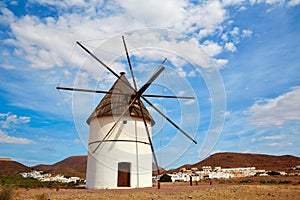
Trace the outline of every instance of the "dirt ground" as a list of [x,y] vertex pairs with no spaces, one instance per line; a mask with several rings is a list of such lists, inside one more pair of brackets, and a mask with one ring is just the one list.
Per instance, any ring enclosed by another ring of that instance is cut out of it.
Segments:
[[215,183],[209,184],[209,182],[191,186],[187,183],[162,183],[160,190],[155,186],[151,188],[127,189],[110,190],[104,189],[95,190],[79,189],[48,189],[44,188],[36,189],[18,189],[14,191],[14,199],[34,199],[38,200],[47,199],[55,200],[80,199],[101,199],[105,200],[110,199],[126,200],[133,199],[161,200],[174,199],[182,200],[189,199],[203,199],[207,200],[212,199],[255,199],[259,200],[270,199],[279,199],[300,200],[300,184],[241,184],[233,183],[229,184]]

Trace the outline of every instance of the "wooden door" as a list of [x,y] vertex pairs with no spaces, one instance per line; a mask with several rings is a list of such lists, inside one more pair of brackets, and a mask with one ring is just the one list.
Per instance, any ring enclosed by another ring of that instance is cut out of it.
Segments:
[[130,187],[130,177],[131,163],[127,162],[121,162],[119,163],[118,164],[118,187]]

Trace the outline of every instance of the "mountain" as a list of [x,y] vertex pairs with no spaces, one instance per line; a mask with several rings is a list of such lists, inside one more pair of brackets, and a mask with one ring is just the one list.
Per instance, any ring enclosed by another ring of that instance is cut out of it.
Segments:
[[87,156],[72,156],[67,158],[52,165],[43,165],[43,164],[33,167],[33,169],[43,171],[48,173],[57,174],[62,174],[66,176],[77,176],[83,178],[85,177],[85,175],[87,164]]
[[0,161],[0,176],[7,175],[13,175],[17,174],[21,172],[25,172],[30,171],[30,168],[22,164],[15,161]]
[[[204,166],[210,166],[214,168],[220,166],[223,168],[246,167],[256,167],[257,169],[261,169],[279,171],[286,171],[292,167],[300,165],[300,158],[295,156],[287,155],[279,156],[260,154],[233,153],[228,152],[218,153],[214,154],[203,160],[197,163],[193,164],[187,164],[180,167],[179,168],[166,171],[163,173],[170,173],[179,171],[183,167],[189,168],[196,167],[200,169]],[[77,176],[85,179],[85,175],[87,163],[87,156],[72,156],[67,158],[52,165],[38,165],[32,168],[36,170],[40,170],[48,173],[57,174],[62,174],[66,176]],[[20,172],[27,172],[31,169],[17,162],[13,161],[0,161],[0,175],[8,175],[17,174]],[[154,174],[156,173],[155,169],[155,165],[153,165]],[[165,169],[160,168],[161,174]]]
[[197,163],[184,165],[176,169],[169,170],[166,172],[170,173],[175,171],[179,171],[183,167],[188,168],[192,168],[196,167],[200,169],[204,166],[211,166],[212,168],[220,166],[223,168],[249,167],[256,167],[256,169],[261,169],[279,171],[286,171],[292,167],[300,164],[300,158],[295,156],[287,155],[279,156],[260,154],[238,153],[225,152],[223,153],[218,153],[214,154],[203,160]]

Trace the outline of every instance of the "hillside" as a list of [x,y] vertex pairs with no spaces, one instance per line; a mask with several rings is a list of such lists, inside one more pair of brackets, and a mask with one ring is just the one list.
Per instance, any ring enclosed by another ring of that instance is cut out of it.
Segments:
[[[185,167],[187,168],[196,167],[200,169],[204,166],[209,166],[214,167],[221,166],[222,168],[245,167],[255,167],[258,169],[272,170],[279,171],[286,171],[290,168],[294,166],[300,165],[300,158],[298,157],[288,155],[278,156],[259,154],[232,153],[231,153],[218,153],[214,154],[203,160],[197,163],[193,164],[189,164],[179,167],[179,168],[166,171],[165,173],[170,173],[175,171],[179,171],[180,168]],[[87,165],[87,156],[72,156],[67,158],[52,165],[37,165],[32,169],[48,172],[54,174],[62,174],[66,176],[77,176],[85,178],[85,174]],[[12,175],[17,173],[22,172],[30,171],[30,168],[23,165],[17,162],[13,161],[0,161],[0,175]],[[160,172],[164,171],[161,167]],[[153,169],[155,169],[155,165],[153,165]],[[157,173],[155,170],[153,174]]]
[[168,172],[178,171],[180,168],[185,167],[187,168],[196,167],[200,169],[204,166],[210,166],[214,168],[220,166],[223,168],[247,167],[256,167],[256,169],[274,170],[281,171],[286,171],[293,166],[300,165],[300,158],[298,157],[287,155],[279,156],[260,154],[236,153],[223,152],[225,153],[218,153],[214,154],[203,160],[197,163],[184,165],[176,169],[169,170]]
[[86,169],[87,165],[87,156],[72,156],[67,158],[52,165],[38,165],[32,168],[36,169],[34,170],[39,170],[50,173],[57,174],[63,174],[66,176],[78,176],[84,178],[85,176]]
[[0,176],[7,175],[14,175],[19,173],[22,172],[30,171],[30,168],[22,164],[15,161],[0,161]]

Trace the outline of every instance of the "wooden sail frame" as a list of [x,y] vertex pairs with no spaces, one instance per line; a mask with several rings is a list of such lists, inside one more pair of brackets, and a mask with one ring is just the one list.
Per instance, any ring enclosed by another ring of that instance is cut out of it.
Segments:
[[[144,85],[138,90],[137,86],[132,66],[129,53],[126,44],[124,36],[122,36],[122,39],[126,55],[126,56],[134,86],[133,88],[128,82],[123,81],[118,74],[102,61],[87,48],[84,45],[77,41],[76,43],[86,52],[111,73],[125,84],[132,90],[131,101],[121,115],[119,115],[113,126],[111,128],[106,134],[103,139],[94,141],[89,143],[89,145],[98,143],[96,147],[93,151],[94,154],[99,148],[103,142],[116,142],[119,140],[107,140],[113,130],[116,126],[121,120],[125,114],[133,104],[137,101],[139,106],[142,107],[142,99],[172,125],[184,135],[193,142],[197,145],[197,142],[175,123],[161,111],[148,100],[147,97],[156,98],[166,98],[189,99],[194,99],[194,97],[182,96],[167,95],[149,94],[143,94],[148,88],[162,72],[165,68],[164,69],[163,65],[167,59],[167,58],[164,59],[156,71]],[[143,110],[141,113],[144,124],[146,131],[149,143],[145,143],[150,145],[154,161],[156,166],[157,174],[160,174],[159,168],[152,141],[149,129],[146,120]],[[88,89],[67,87],[61,87],[57,86],[56,89],[61,90],[75,91],[80,92],[99,93],[106,94],[111,93],[108,91],[96,90],[92,90]],[[117,93],[113,92],[114,95],[129,95],[125,93]],[[130,142],[136,142],[135,140]]]

